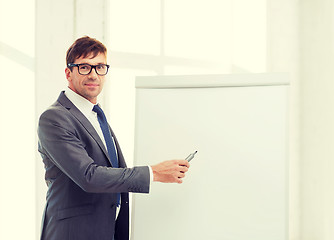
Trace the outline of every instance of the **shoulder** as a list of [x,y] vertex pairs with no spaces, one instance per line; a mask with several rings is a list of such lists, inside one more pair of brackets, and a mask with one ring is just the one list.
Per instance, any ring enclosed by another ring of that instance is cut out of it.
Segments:
[[75,107],[71,102],[65,95],[63,90],[63,92],[61,92],[56,102],[55,102],[47,109],[40,115],[40,119],[39,120],[40,122],[44,120],[55,121],[62,120],[66,120],[68,121],[71,116],[69,109],[70,111],[70,109]]
[[77,119],[70,113],[69,109],[64,106],[57,101],[53,104],[41,114],[38,123],[38,132],[49,132],[51,131],[55,133],[64,131],[73,133],[74,135],[75,131],[74,126],[76,125]]
[[46,120],[55,121],[53,120],[68,118],[69,114],[70,116],[68,109],[67,109],[63,106],[57,102],[56,102],[52,105],[41,114],[40,117],[39,121]]

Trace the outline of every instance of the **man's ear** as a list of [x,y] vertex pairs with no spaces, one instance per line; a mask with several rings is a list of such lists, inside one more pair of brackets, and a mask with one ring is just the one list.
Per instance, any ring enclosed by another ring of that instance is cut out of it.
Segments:
[[67,66],[65,69],[65,74],[68,81],[71,81],[71,76],[72,72]]

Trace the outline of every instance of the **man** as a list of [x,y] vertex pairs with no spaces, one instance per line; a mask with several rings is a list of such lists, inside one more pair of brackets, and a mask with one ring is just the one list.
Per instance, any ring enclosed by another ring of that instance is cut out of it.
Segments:
[[67,65],[65,72],[68,83],[68,89],[62,92],[56,102],[41,115],[38,128],[39,144],[39,150],[45,165],[45,179],[48,187],[47,200],[42,223],[41,240],[90,240],[94,239],[103,240],[129,240],[129,207],[128,192],[148,193],[151,181],[156,181],[170,183],[182,183],[182,179],[189,168],[189,163],[184,160],[172,160],[163,162],[153,166],[146,166],[127,168],[118,142],[113,132],[107,123],[102,110],[97,102],[97,98],[102,90],[106,75],[109,67],[106,60],[107,50],[101,42],[89,37],[83,37],[76,40],[68,50],[66,58]]

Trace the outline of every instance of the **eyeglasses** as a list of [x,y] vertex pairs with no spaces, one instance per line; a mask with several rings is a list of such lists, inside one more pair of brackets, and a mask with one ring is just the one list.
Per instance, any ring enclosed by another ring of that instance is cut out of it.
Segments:
[[81,75],[89,75],[91,72],[94,67],[96,73],[101,76],[106,75],[110,66],[106,64],[91,65],[89,64],[78,64],[70,63],[69,62],[68,67],[78,67],[78,73]]

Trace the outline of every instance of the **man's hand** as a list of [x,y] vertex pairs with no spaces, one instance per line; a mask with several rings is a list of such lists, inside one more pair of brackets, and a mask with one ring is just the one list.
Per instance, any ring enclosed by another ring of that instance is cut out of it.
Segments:
[[150,167],[152,167],[154,180],[155,181],[166,183],[182,183],[182,178],[186,177],[185,176],[185,172],[187,172],[190,165],[187,160],[168,160],[153,166]]

